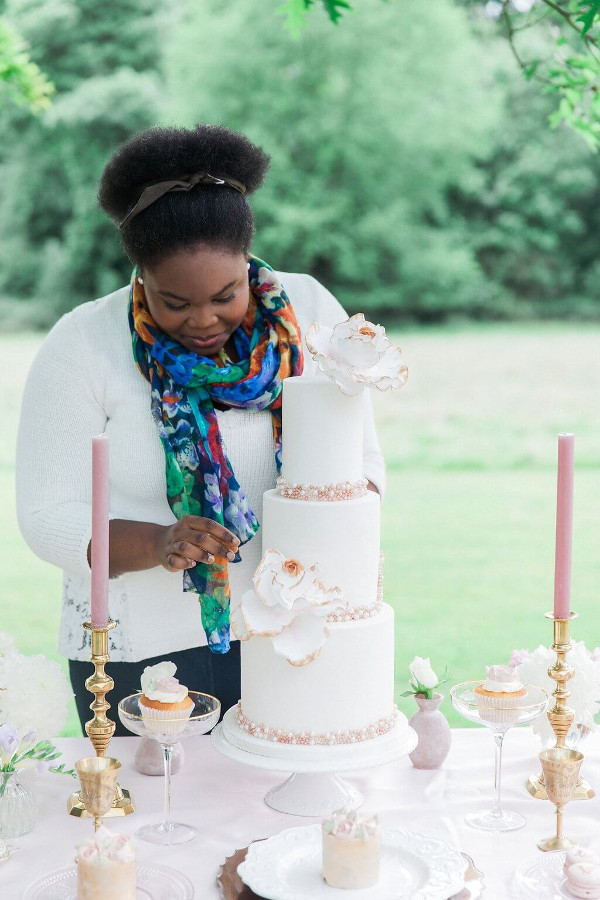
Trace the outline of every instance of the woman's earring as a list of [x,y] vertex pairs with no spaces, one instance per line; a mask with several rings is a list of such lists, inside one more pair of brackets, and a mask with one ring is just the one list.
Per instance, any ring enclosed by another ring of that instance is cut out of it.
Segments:
[[247,268],[249,271],[250,267],[250,263],[248,260],[247,264]]
[[137,276],[137,280],[139,284],[143,285],[144,283],[143,278],[141,276]]

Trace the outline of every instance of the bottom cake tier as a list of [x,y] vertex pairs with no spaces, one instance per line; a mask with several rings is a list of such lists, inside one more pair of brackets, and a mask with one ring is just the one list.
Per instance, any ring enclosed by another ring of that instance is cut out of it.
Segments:
[[237,722],[242,729],[258,737],[284,743],[309,744],[342,744],[370,739],[389,732],[397,719],[394,701],[394,611],[385,603],[378,614],[369,619],[328,625],[329,635],[316,659],[305,666],[294,666],[274,652],[271,640],[265,637],[254,637],[241,644],[241,698],[237,713]]

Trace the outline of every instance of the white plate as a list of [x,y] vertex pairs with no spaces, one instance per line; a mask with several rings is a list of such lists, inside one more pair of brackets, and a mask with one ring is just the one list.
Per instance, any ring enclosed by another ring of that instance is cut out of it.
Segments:
[[319,823],[288,829],[264,841],[251,844],[246,859],[238,866],[238,873],[244,882],[257,894],[267,900],[333,900],[338,897],[342,900],[357,898],[361,900],[446,900],[463,888],[467,863],[458,851],[453,850],[443,841],[397,828],[385,830],[382,836],[381,878],[375,887],[358,891],[333,889],[322,880],[322,829]]
[[[192,900],[194,893],[192,884],[187,877],[171,868],[153,864],[138,864],[136,868],[136,900]],[[27,888],[21,900],[77,900],[77,870],[75,865],[45,875]]]

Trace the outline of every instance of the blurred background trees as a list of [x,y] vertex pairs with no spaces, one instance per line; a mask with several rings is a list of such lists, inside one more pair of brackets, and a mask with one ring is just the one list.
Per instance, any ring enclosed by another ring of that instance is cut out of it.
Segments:
[[120,248],[118,234],[96,206],[96,189],[103,166],[119,142],[151,124],[191,125],[199,121],[219,122],[248,134],[273,155],[272,171],[264,187],[252,200],[258,222],[254,251],[281,270],[309,271],[337,294],[348,310],[371,309],[386,320],[442,321],[449,318],[600,317],[595,239],[600,195],[599,159],[571,128],[547,128],[557,100],[523,79],[497,20],[484,13],[483,3],[437,0],[434,7],[419,0],[358,0],[335,28],[326,15],[309,15],[294,37],[273,2],[210,0],[78,0],[6,0],[3,17],[29,42],[28,54],[57,89],[51,107],[35,117],[19,106],[5,104],[0,111],[3,140],[0,155],[0,299],[5,324],[46,326],[73,305],[109,292],[127,281],[130,267]]

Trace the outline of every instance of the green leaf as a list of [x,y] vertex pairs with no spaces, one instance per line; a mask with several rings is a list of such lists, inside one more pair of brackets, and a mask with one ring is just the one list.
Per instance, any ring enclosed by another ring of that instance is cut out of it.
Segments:
[[595,23],[595,21],[600,12],[600,0],[590,0],[585,4],[588,8],[581,16],[577,17],[576,21],[582,23],[583,27],[581,33],[582,38],[588,33]]
[[305,25],[307,12],[312,4],[314,0],[287,0],[279,6],[277,10],[278,14],[286,16],[285,27],[291,32],[294,37],[298,36],[300,31]]
[[351,4],[345,0],[322,0],[325,9],[331,20],[335,25],[342,17],[344,11],[352,9]]

